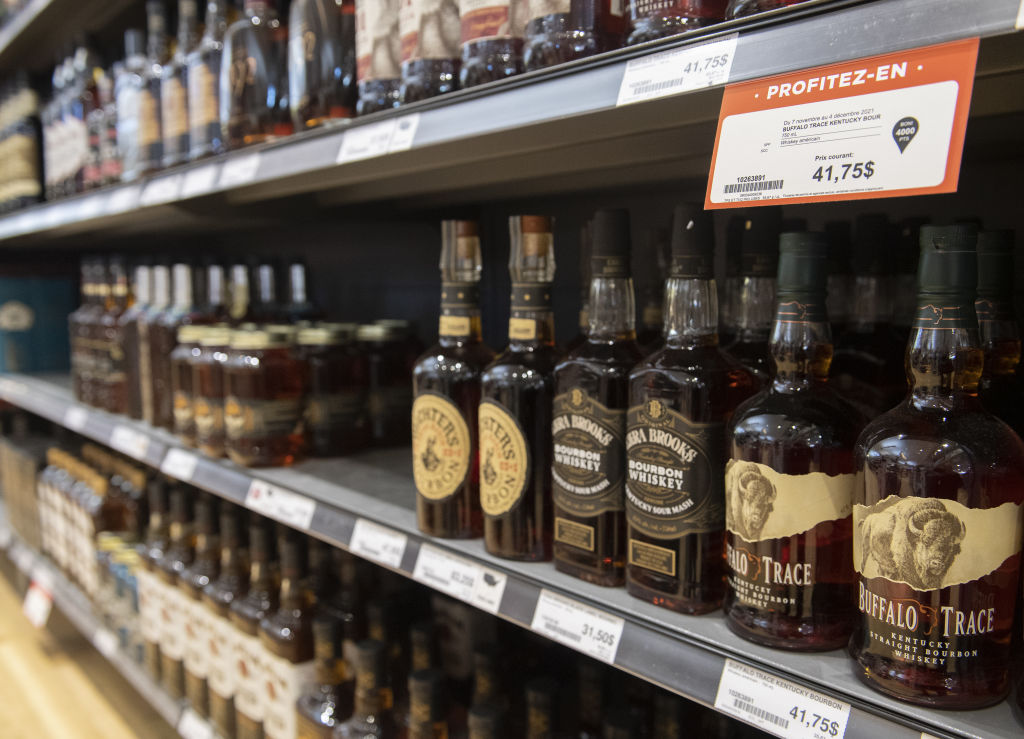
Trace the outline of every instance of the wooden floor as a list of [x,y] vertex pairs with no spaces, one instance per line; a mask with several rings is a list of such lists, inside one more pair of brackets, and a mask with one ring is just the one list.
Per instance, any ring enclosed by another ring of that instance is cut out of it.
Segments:
[[139,737],[158,739],[178,736],[90,644],[54,608],[47,629],[35,630],[21,613],[21,601],[12,584],[10,566],[0,554],[0,660],[0,735],[5,739],[117,739]]

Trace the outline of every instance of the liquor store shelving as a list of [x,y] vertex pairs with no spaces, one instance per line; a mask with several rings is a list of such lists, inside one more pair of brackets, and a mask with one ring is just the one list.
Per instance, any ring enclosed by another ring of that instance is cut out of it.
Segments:
[[[728,23],[459,92],[163,172],[146,179],[40,205],[0,218],[0,244],[20,245],[72,236],[79,245],[87,239],[171,229],[178,231],[234,228],[240,221],[255,226],[266,211],[245,206],[301,195],[317,206],[401,200],[423,205],[500,197],[528,192],[532,195],[669,180],[688,180],[698,186],[707,173],[723,85],[824,64],[976,36],[983,38],[972,105],[973,117],[1024,112],[1024,102],[1011,92],[1024,85],[1024,46],[1014,34],[1021,12],[1021,0],[991,0],[966,4],[959,0],[812,0],[804,5]],[[701,43],[732,57],[727,76],[712,80],[688,78],[696,88],[679,95],[671,84],[662,97],[619,106],[619,93],[629,65],[659,55],[665,65],[681,64]],[[983,137],[990,145],[1000,135],[1013,139],[1020,127],[1012,123]],[[16,40],[0,46],[0,64]]]
[[481,541],[438,540],[422,535],[416,527],[410,454],[408,448],[371,451],[346,458],[307,461],[293,468],[246,469],[227,461],[207,458],[181,446],[171,434],[74,402],[66,375],[9,375],[0,379],[1,399],[114,448],[165,473],[310,534],[526,628],[534,628],[539,601],[552,595],[571,608],[597,609],[599,622],[613,624],[621,619],[622,631],[614,653],[604,655],[609,664],[713,708],[727,658],[746,664],[852,705],[845,735],[849,739],[918,738],[923,732],[931,736],[992,738],[1020,736],[1021,728],[1007,701],[988,709],[966,712],[945,712],[923,709],[886,698],[861,684],[853,673],[853,664],[843,651],[801,655],[759,647],[732,635],[719,613],[698,617],[677,615],[631,597],[623,590],[594,586],[557,572],[551,563],[516,563],[487,555]]

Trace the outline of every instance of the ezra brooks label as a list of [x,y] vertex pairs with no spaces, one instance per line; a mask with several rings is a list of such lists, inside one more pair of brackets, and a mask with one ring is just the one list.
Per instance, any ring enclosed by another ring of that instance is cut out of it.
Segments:
[[459,490],[465,481],[470,465],[470,439],[468,426],[458,409],[450,399],[435,393],[423,393],[415,399],[412,411],[412,445],[414,478],[419,494],[432,501],[444,500]]
[[623,510],[625,411],[609,409],[592,398],[580,388],[573,388],[568,392],[560,394],[554,398],[552,427],[553,445],[553,458],[552,471],[554,501],[559,508],[576,516],[594,516],[604,512]]

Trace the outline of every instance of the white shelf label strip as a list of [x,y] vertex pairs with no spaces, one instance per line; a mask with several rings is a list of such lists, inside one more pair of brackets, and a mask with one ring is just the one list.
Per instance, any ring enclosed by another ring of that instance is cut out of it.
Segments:
[[624,72],[616,104],[620,106],[724,84],[728,81],[737,46],[738,34],[732,34],[726,38],[702,44],[664,51],[628,61]]
[[308,531],[316,508],[315,501],[261,480],[252,480],[244,503],[249,509],[303,531]]
[[149,446],[149,439],[144,433],[122,425],[116,425],[110,437],[110,446],[138,460],[144,460]]
[[498,612],[507,582],[507,576],[502,573],[489,569],[463,558],[446,552],[429,544],[423,544],[420,548],[413,574],[414,579],[428,586],[493,614]]
[[173,201],[178,199],[182,188],[183,176],[179,174],[154,179],[145,185],[140,198],[140,205],[149,206]]
[[400,567],[408,541],[406,535],[367,520],[360,518],[355,523],[349,547],[354,554],[367,558],[395,569]]
[[218,169],[217,165],[211,164],[196,168],[187,172],[182,187],[181,196],[184,198],[189,198],[204,194],[214,189],[217,179]]
[[63,425],[69,429],[77,432],[83,430],[88,420],[88,413],[85,409],[78,407],[70,407],[65,413],[63,419]]
[[235,187],[248,184],[255,179],[261,160],[261,155],[257,153],[230,158],[225,162],[221,171],[219,186],[223,188]]
[[547,590],[541,590],[531,625],[533,631],[609,664],[613,664],[624,628],[624,620]]
[[420,120],[420,114],[416,113],[395,119],[389,119],[373,124],[353,128],[344,133],[337,159],[338,165],[376,157],[391,153],[409,150],[413,144]]
[[196,469],[198,462],[198,457],[192,453],[181,449],[171,448],[167,453],[162,463],[160,468],[163,473],[173,478],[187,482],[191,481]]
[[183,739],[214,739],[214,734],[211,724],[201,718],[195,710],[190,707],[186,707],[183,711],[176,727],[179,735]]

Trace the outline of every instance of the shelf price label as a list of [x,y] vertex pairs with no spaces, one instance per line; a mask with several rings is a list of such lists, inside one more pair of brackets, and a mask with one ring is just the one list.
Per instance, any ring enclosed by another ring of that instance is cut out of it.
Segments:
[[624,627],[624,620],[547,590],[541,590],[531,625],[532,630],[549,638],[609,664],[613,665]]
[[141,190],[141,186],[136,185],[132,186],[123,186],[113,191],[107,201],[106,209],[108,213],[121,213],[132,210],[136,207],[139,201]]
[[493,614],[498,612],[507,581],[507,575],[484,567],[464,558],[449,553],[429,544],[423,544],[420,548],[413,574],[414,579],[432,588]]
[[119,643],[117,635],[113,632],[106,628],[100,627],[94,633],[92,641],[95,648],[105,657],[109,659],[116,653]]
[[665,51],[631,60],[627,63],[620,86],[617,102],[618,106],[625,105],[727,83],[736,50],[738,34],[733,34],[722,39]]
[[716,710],[746,721],[772,734],[789,739],[836,739],[844,737],[850,713],[849,704],[801,686],[750,666],[726,658],[714,706]]
[[385,565],[394,569],[400,568],[407,544],[407,537],[401,533],[359,517],[354,525],[349,547],[352,553]]
[[50,589],[39,581],[33,580],[28,589],[23,605],[23,613],[33,626],[40,629],[45,627],[52,610],[53,598]]
[[183,739],[214,739],[214,734],[211,724],[205,720],[191,707],[186,707],[182,712],[176,728],[179,735]]
[[157,178],[147,183],[142,191],[139,203],[143,206],[150,206],[177,200],[182,187],[183,176],[178,174]]
[[316,502],[308,498],[260,480],[252,480],[244,502],[249,509],[303,531],[309,530],[316,507]]
[[0,395],[6,399],[19,398],[27,394],[27,387],[22,383],[6,378],[0,378]]
[[116,425],[113,430],[110,439],[110,446],[123,453],[140,461],[144,461],[149,447],[149,439],[144,433],[123,425]]
[[194,454],[185,450],[176,448],[172,448],[167,453],[161,464],[160,468],[163,473],[173,478],[187,482],[191,481],[196,469],[198,462],[198,457]]
[[83,430],[88,420],[88,413],[85,409],[76,406],[67,409],[63,418],[63,425],[67,428],[74,431],[79,432]]
[[223,188],[237,187],[249,184],[255,179],[261,160],[261,154],[257,152],[252,154],[230,157],[223,165],[220,175],[219,186]]
[[184,178],[181,193],[182,198],[189,198],[198,196],[207,193],[215,188],[218,169],[218,165],[214,164],[210,164],[195,168],[186,172]]
[[705,204],[708,209],[759,205],[822,202],[956,192],[978,49],[978,39],[960,41],[855,60],[727,86],[723,98]]

